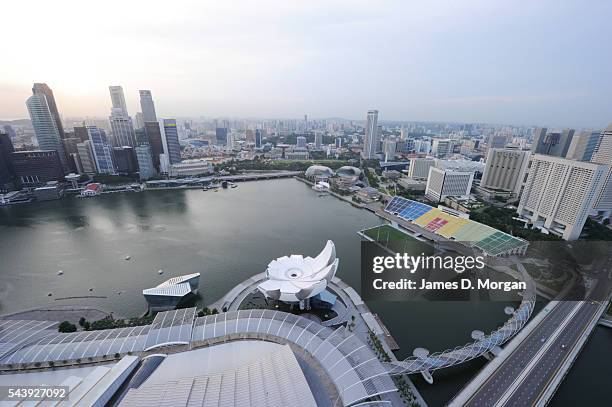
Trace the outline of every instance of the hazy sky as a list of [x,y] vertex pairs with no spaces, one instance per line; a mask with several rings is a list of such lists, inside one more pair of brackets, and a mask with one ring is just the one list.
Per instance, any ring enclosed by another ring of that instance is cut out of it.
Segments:
[[282,0],[150,1],[116,0],[76,1],[3,1],[0,34],[0,119],[27,118],[25,103],[34,81],[46,82],[53,88],[62,116],[108,116],[110,108],[109,85],[123,85],[130,114],[138,112],[138,89],[151,89],[160,116],[206,116],[279,117],[341,117],[364,120],[367,109],[377,108],[381,120],[475,121],[558,126],[603,126],[612,121],[612,88],[611,1],[489,1],[386,1]]

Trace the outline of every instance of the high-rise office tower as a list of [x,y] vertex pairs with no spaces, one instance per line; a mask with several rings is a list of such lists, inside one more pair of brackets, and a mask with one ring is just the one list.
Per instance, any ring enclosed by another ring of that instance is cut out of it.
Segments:
[[229,151],[236,149],[238,149],[239,150],[237,142],[237,134],[233,132],[228,132],[227,137],[226,146],[226,150]]
[[45,94],[41,92],[34,94],[27,99],[26,103],[39,146],[40,150],[57,151],[59,159],[63,169],[66,174],[69,170],[68,162],[58,127],[55,119],[49,108]]
[[438,202],[449,196],[465,199],[469,197],[474,177],[474,172],[467,172],[441,169],[434,167],[430,167],[428,177],[425,193],[426,197],[434,202]]
[[216,143],[216,144],[220,145],[224,145],[227,143],[227,139],[228,129],[224,127],[218,127],[215,129]]
[[146,145],[150,145],[150,144],[146,135],[146,132],[144,126],[143,128],[139,128],[135,129],[135,142],[136,146]]
[[49,110],[56,124],[59,133],[61,138],[64,138],[64,132],[63,125],[61,119],[54,96],[53,92],[49,86],[45,83],[34,83],[32,90],[33,95],[40,94],[46,95],[45,96]]
[[133,148],[135,145],[135,136],[131,118],[122,114],[121,110],[117,108],[113,108],[109,121],[113,135],[114,145],[118,147],[128,146]]
[[568,151],[574,135],[575,131],[574,129],[565,129],[560,132],[554,132],[542,133],[544,129],[540,129],[536,132],[536,136],[534,138],[531,150],[533,154],[541,154],[560,157],[566,157]]
[[159,122],[145,122],[145,131],[148,142],[151,148],[152,158],[155,169],[158,171],[160,170],[160,155],[164,153],[164,143],[162,139],[162,135]]
[[610,218],[612,214],[612,124],[610,124],[602,133],[597,146],[591,158],[591,162],[608,166],[604,181],[601,190],[597,196],[594,206],[595,211],[603,218]]
[[505,148],[509,140],[509,136],[505,134],[492,134],[488,137],[487,142],[487,148],[497,148],[497,149],[501,148]]
[[93,156],[93,152],[91,146],[91,142],[88,140],[86,140],[81,143],[77,144],[78,157],[80,162],[81,170],[83,174],[96,174],[96,169],[95,160]]
[[449,139],[434,139],[432,145],[432,154],[439,158],[443,158],[448,156],[452,154],[454,149],[454,144],[453,140]]
[[14,173],[11,160],[11,155],[14,151],[12,142],[8,134],[0,132],[0,192],[14,189]]
[[255,132],[255,148],[261,148],[262,146],[262,132],[260,129],[256,129]]
[[135,150],[139,171],[139,176],[141,180],[146,180],[151,178],[155,176],[157,172],[153,163],[151,149],[147,143],[146,145],[140,145],[135,148]]
[[296,140],[296,147],[301,149],[305,149],[307,144],[307,141],[306,137],[302,136],[298,136]]
[[88,134],[87,129],[84,125],[82,126],[78,126],[73,128],[74,132],[74,137],[78,138],[81,142],[83,142],[89,139],[89,135]]
[[123,115],[127,117],[129,116],[126,104],[123,90],[121,86],[109,86],[110,95],[113,109],[119,109]]
[[144,122],[150,122],[157,121],[157,118],[154,103],[152,97],[151,90],[139,90],[140,98],[140,103]]
[[160,119],[159,123],[161,132],[164,150],[164,154],[166,155],[169,165],[177,164],[181,162],[180,145],[178,137],[177,125],[175,119]]
[[422,153],[429,154],[431,151],[431,141],[427,139],[416,139],[414,142],[414,149],[416,153]]
[[485,167],[480,185],[487,188],[511,192],[518,196],[521,188],[523,179],[529,163],[530,152],[516,149],[501,149],[491,148],[488,152]]
[[317,149],[321,149],[322,145],[323,133],[320,131],[315,131],[314,138],[315,148]]
[[536,228],[544,228],[550,233],[560,236],[566,240],[573,240],[578,239],[585,222],[591,210],[603,183],[607,169],[605,165],[583,162],[552,156],[536,154],[531,157],[531,165],[528,171],[528,175],[517,210],[518,214]]
[[588,130],[590,131],[583,131],[579,134],[575,134],[573,137],[566,155],[566,158],[580,161],[590,161],[598,145],[599,141],[602,136],[602,132]]
[[134,117],[134,125],[135,129],[143,129],[144,127],[144,120],[142,112],[137,112]]
[[121,147],[126,146],[135,147],[135,140],[133,125],[132,121],[128,114],[123,90],[121,86],[109,86],[109,89],[112,103],[111,114],[109,118],[113,139],[114,146]]
[[391,137],[385,140],[384,141],[384,149],[383,149],[385,156],[385,161],[393,160],[395,157],[396,152],[397,148],[397,142],[395,138]]
[[113,155],[116,172],[119,174],[134,174],[138,172],[137,158],[135,154],[134,148],[127,146],[121,147],[113,147]]
[[112,148],[109,144],[104,130],[100,129],[95,126],[87,126],[90,144],[97,172],[103,174],[116,174],[113,158],[113,153]]
[[362,151],[362,158],[367,159],[374,159],[379,149],[378,117],[378,110],[369,110],[367,113],[367,115],[364,142],[364,147]]
[[76,172],[78,169],[78,150],[77,145],[82,141],[76,137],[66,137],[63,141],[66,154],[68,158],[69,167],[71,172]]
[[538,145],[542,143],[546,136],[548,128],[544,128],[538,127],[539,128],[535,128],[532,134],[533,135],[532,140],[532,145],[531,149],[532,153],[534,153]]

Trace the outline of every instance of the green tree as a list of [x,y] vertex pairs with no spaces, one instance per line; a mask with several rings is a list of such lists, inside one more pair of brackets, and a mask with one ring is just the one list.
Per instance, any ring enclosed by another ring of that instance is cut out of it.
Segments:
[[58,327],[58,331],[64,333],[75,332],[77,329],[77,327],[73,324],[68,321],[64,321],[60,323]]

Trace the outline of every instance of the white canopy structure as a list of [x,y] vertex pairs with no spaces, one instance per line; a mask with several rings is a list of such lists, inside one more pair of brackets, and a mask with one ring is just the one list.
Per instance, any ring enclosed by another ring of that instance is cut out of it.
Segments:
[[149,305],[149,309],[156,312],[161,311],[170,310],[176,307],[179,302],[186,296],[191,293],[197,293],[199,284],[200,272],[171,278],[155,287],[143,290],[143,294]]
[[336,256],[334,243],[330,239],[320,254],[314,258],[295,255],[281,257],[269,263],[266,272],[267,279],[257,287],[267,298],[292,303],[301,302],[317,295],[325,290],[329,281],[335,276],[339,261]]

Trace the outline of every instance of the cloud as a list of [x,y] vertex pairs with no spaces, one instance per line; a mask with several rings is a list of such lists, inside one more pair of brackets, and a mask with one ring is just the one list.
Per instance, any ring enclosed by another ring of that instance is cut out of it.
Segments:
[[[27,116],[24,103],[33,81],[45,81],[53,88],[64,116],[87,115],[107,116],[110,107],[108,84],[122,84],[131,114],[139,110],[137,89],[151,89],[161,116],[207,115],[299,117],[306,113],[313,117],[343,116],[360,119],[368,108],[379,108],[382,117],[411,120],[432,120],[466,116],[465,120],[499,120],[491,105],[507,108],[503,120],[522,122],[526,120],[570,120],[605,124],[612,115],[611,109],[600,106],[612,89],[612,60],[604,34],[612,8],[609,2],[596,2],[587,7],[572,1],[507,2],[434,0],[429,2],[383,1],[202,1],[75,1],[49,2],[26,0],[5,3],[3,32],[11,34],[3,40],[0,94],[0,112],[8,118]],[[576,99],[592,108],[570,111],[562,105]]]

